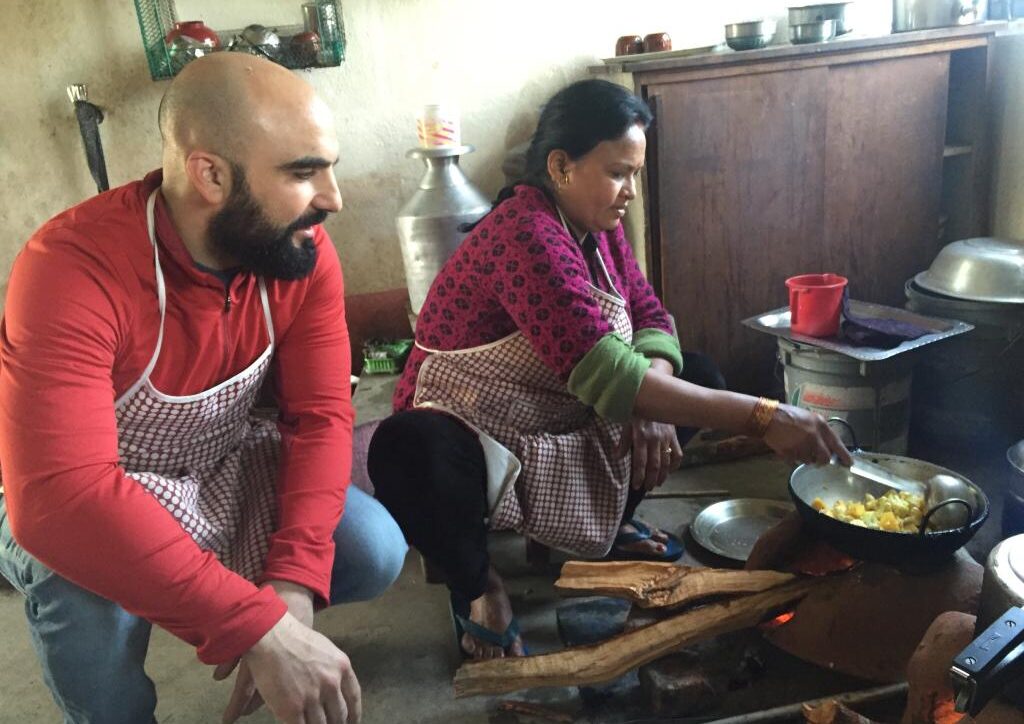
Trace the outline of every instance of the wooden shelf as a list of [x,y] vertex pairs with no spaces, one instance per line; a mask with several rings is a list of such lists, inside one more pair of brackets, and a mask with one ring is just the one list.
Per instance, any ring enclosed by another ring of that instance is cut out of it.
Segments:
[[969,144],[949,144],[944,147],[943,156],[945,158],[964,156],[973,153],[973,145]]

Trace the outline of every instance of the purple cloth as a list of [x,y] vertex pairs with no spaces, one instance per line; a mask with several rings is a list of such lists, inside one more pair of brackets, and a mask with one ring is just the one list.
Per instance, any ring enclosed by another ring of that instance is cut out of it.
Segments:
[[842,336],[853,345],[871,347],[882,349],[889,349],[899,346],[902,342],[916,339],[928,333],[929,330],[910,323],[891,319],[882,319],[859,316],[852,313],[848,290],[844,290],[842,306]]

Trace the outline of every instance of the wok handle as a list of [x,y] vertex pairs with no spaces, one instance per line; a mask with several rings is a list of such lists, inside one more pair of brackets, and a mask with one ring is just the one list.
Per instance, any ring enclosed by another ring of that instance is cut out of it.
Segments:
[[967,523],[955,531],[962,533],[966,531],[975,517],[975,512],[973,507],[968,501],[957,498],[950,498],[936,505],[924,514],[919,530],[919,534],[923,537],[926,533],[927,527],[933,514],[942,508],[950,504],[961,504],[965,506],[968,512]]
[[857,438],[856,433],[852,425],[846,420],[840,417],[829,417],[826,422],[830,424],[834,422],[842,425],[849,431],[852,443],[851,452],[857,452],[861,450]]

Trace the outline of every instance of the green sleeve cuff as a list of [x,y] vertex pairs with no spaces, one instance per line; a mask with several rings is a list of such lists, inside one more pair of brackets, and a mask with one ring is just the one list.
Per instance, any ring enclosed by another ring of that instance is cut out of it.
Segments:
[[601,338],[573,369],[568,381],[568,391],[584,403],[593,407],[604,418],[614,422],[626,422],[630,419],[638,392],[644,376],[650,366],[650,360],[638,353],[618,333],[610,333]]
[[634,333],[633,346],[635,350],[648,358],[661,358],[671,363],[675,375],[679,376],[683,367],[683,359],[679,342],[675,337],[661,330],[652,328],[639,329]]

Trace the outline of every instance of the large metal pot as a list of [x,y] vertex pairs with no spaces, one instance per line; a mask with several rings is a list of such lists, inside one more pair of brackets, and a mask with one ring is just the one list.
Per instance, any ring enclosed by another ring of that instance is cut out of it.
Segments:
[[1004,538],[1024,534],[1024,439],[1008,449],[1007,456],[1011,477],[1004,494],[1003,505],[1002,534]]
[[472,151],[473,147],[469,145],[437,148],[416,148],[407,152],[407,157],[424,160],[426,171],[415,193],[400,210],[396,219],[412,312],[418,315],[432,283],[438,272],[466,235],[460,228],[463,223],[474,222],[490,210],[491,204],[463,173],[458,164],[459,157]]
[[829,20],[834,20],[834,36],[840,36],[853,29],[847,22],[846,11],[850,2],[838,2],[793,6],[788,8],[788,23],[790,27],[818,23]]
[[990,509],[988,498],[982,490],[966,478],[950,470],[924,461],[902,456],[856,451],[860,455],[902,478],[923,483],[938,474],[950,475],[966,483],[974,495],[967,525],[959,528],[940,531],[923,531],[917,534],[887,532],[855,526],[819,513],[812,504],[817,497],[829,506],[840,500],[863,500],[867,492],[879,498],[888,488],[874,481],[853,474],[848,468],[835,464],[823,466],[801,465],[790,475],[789,492],[807,528],[840,550],[858,559],[875,561],[901,566],[927,566],[939,563],[949,557],[973,537],[988,517]]
[[987,19],[987,0],[893,0],[893,32],[899,32],[980,23]]

